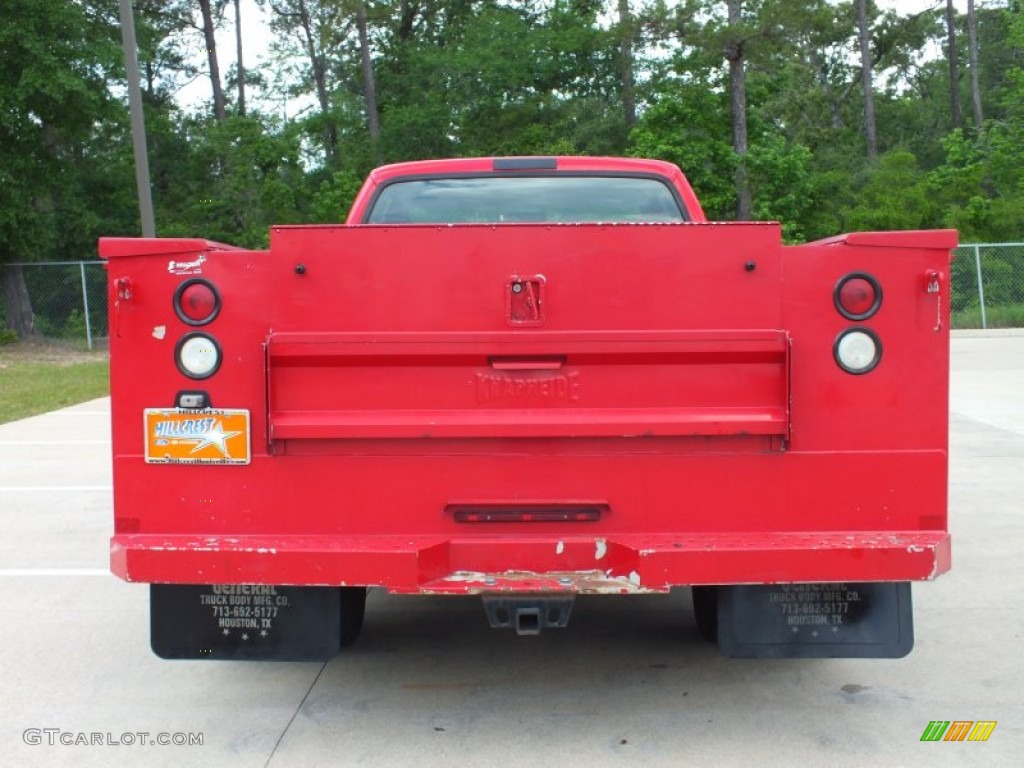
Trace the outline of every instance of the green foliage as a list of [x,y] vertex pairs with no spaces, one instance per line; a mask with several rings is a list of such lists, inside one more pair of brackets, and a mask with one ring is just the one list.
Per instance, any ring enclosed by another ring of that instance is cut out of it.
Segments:
[[117,140],[116,103],[106,83],[118,60],[117,29],[110,16],[112,9],[98,0],[55,3],[44,0],[5,0],[0,36],[0,262],[27,260],[54,253],[79,253],[88,239],[95,243],[95,236],[127,210],[121,193],[130,177],[119,176],[126,169]]
[[853,231],[916,229],[927,228],[935,215],[926,183],[926,177],[913,154],[904,150],[893,150],[881,156],[876,166],[869,168],[865,173],[856,204],[848,213],[847,227]]
[[729,217],[734,206],[735,189],[732,183],[735,161],[730,138],[726,95],[700,85],[678,82],[660,87],[659,99],[649,107],[630,136],[629,155],[656,158],[673,162],[681,168],[696,191],[708,218],[724,219]]
[[362,179],[351,172],[343,171],[336,173],[329,179],[322,182],[313,199],[313,221],[320,223],[336,223],[343,222],[352,203],[362,183]]
[[405,35],[398,18],[383,22],[383,52],[377,73],[381,104],[382,150],[386,160],[401,160],[449,156],[537,154],[622,154],[626,139],[626,126],[620,111],[618,61],[607,52],[614,50],[613,32],[599,24],[600,4],[556,0],[553,4],[484,2],[475,4],[449,3],[442,20],[425,12],[421,34]]
[[940,204],[942,224],[960,230],[961,238],[967,241],[976,240],[992,226],[992,200],[984,195],[984,188],[988,175],[986,152],[981,141],[971,141],[963,131],[958,129],[942,139],[941,144],[946,154],[945,162],[931,171],[928,177],[928,190]]
[[766,133],[752,144],[747,161],[754,195],[754,218],[761,220],[776,220],[782,223],[784,239],[793,242],[807,239],[807,232],[802,229],[810,214],[810,209],[818,203],[812,186],[810,168],[811,152],[803,145],[788,145],[783,137],[777,134]]
[[159,169],[161,180],[167,187],[167,196],[161,200],[158,230],[161,235],[201,236],[246,247],[266,247],[270,227],[273,223],[298,221],[308,217],[306,191],[308,180],[299,160],[298,143],[292,135],[276,130],[271,122],[256,112],[245,116],[231,116],[221,122],[197,117],[186,119],[190,149],[184,156],[184,163]]
[[76,308],[72,310],[64,324],[61,335],[63,338],[75,340],[87,339],[87,333],[85,317],[82,311]]

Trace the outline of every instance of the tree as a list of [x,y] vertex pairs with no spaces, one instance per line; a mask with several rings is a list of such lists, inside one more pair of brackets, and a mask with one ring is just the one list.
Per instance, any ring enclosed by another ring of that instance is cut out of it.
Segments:
[[195,47],[188,39],[193,28],[191,16],[192,6],[182,0],[173,2],[140,2],[135,4],[134,15],[144,102],[150,107],[165,108],[172,104],[177,90],[184,82],[195,78],[199,74],[191,62],[190,52]]
[[[131,175],[119,179],[123,186],[102,182],[130,168],[124,163],[121,109],[107,89],[107,79],[115,81],[121,65],[114,6],[94,0],[57,4],[43,0],[7,0],[0,32],[0,265],[36,260],[59,253],[65,258],[84,257],[94,252],[97,228],[111,225],[112,212],[131,208],[130,198],[117,200],[118,190],[131,190]],[[0,268],[6,325],[24,338],[36,330],[23,274],[18,267]]]
[[211,4],[211,0],[199,0],[203,23],[203,28],[213,97],[214,113],[217,120],[223,120],[226,116],[225,100],[223,90],[216,48],[215,26]]
[[746,90],[744,67],[744,48],[746,43],[742,23],[742,0],[727,0],[729,37],[723,50],[724,55],[729,64],[730,84],[730,106],[732,121],[733,148],[737,156],[735,176],[736,186],[736,219],[741,221],[750,219],[752,208],[752,201],[746,155],[748,151]]
[[968,0],[967,5],[968,39],[968,61],[973,113],[976,131],[982,131],[984,119],[980,86],[977,23],[974,0]]
[[625,123],[630,129],[636,124],[636,99],[635,95],[633,39],[634,35],[633,22],[630,10],[629,0],[618,0],[618,9],[620,33],[620,49],[622,80],[622,97]]
[[319,131],[324,152],[324,166],[329,169],[336,169],[340,164],[339,143],[339,117],[336,108],[337,77],[345,59],[344,48],[348,40],[349,26],[349,14],[342,0],[272,0],[270,5],[275,16],[271,27],[283,36],[278,45],[279,53],[285,58],[301,50],[307,66],[298,86],[299,92],[305,92],[310,83],[320,110],[310,125]]
[[357,14],[356,19],[359,41],[360,58],[363,80],[363,89],[367,115],[369,136],[374,146],[375,158],[379,161],[380,128],[376,86],[372,56],[369,40],[366,5],[365,0],[357,0]]
[[962,124],[959,81],[959,57],[956,40],[956,15],[953,0],[946,0],[947,55],[949,71],[950,91],[950,111],[953,128],[959,128]]
[[878,144],[875,114],[872,63],[870,48],[870,34],[867,17],[867,0],[855,0],[861,67],[861,80],[863,93],[864,115],[864,127],[867,150],[867,156],[869,163],[875,162],[878,155]]
[[246,111],[245,98],[245,93],[246,75],[243,60],[243,39],[241,25],[241,21],[240,0],[234,0],[236,43],[236,54],[237,60],[236,64],[238,99],[238,114],[244,116]]
[[736,189],[734,179],[735,155],[729,138],[731,125],[727,96],[722,92],[707,88],[704,83],[673,80],[658,82],[657,89],[662,97],[639,117],[637,127],[631,132],[629,154],[633,156],[659,158],[675,163],[682,169],[697,193],[707,216],[714,221],[728,219],[736,213]]
[[[990,207],[990,221],[984,232],[986,239],[1018,241],[1024,228],[1024,164],[1021,160],[1020,148],[1024,145],[1024,66],[1018,58],[1006,71],[1004,83],[1000,86],[1001,96],[998,112],[994,114],[982,136],[977,140],[987,156],[986,173],[981,186]],[[1024,47],[1024,8],[1004,12],[1005,49],[1019,53]]]
[[179,130],[186,135],[174,137],[177,142],[183,140],[187,151],[170,172],[175,191],[163,208],[161,234],[165,236],[201,236],[248,247],[265,247],[270,226],[276,223],[301,221],[310,217],[309,183],[299,160],[299,140],[297,125],[285,129],[251,108],[245,116],[229,115],[222,122],[197,115],[181,121]]
[[379,82],[383,157],[393,159],[480,154],[569,153],[614,154],[624,152],[628,131],[623,100],[619,26],[607,28],[601,24],[602,3],[595,0],[561,0],[512,3],[484,0],[480,2],[419,3],[409,14],[406,6],[392,6],[392,15],[379,22]]
[[912,154],[903,150],[894,150],[881,156],[866,172],[866,182],[859,191],[857,203],[848,213],[847,226],[853,230],[879,230],[922,229],[933,225],[935,212],[924,174]]

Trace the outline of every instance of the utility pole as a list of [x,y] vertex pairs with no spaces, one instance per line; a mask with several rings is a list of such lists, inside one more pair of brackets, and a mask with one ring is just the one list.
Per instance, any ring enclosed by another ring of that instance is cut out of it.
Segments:
[[151,193],[145,131],[135,33],[131,0],[119,0],[123,47],[128,83],[128,88],[136,179],[142,232],[143,237],[155,237],[156,233]]

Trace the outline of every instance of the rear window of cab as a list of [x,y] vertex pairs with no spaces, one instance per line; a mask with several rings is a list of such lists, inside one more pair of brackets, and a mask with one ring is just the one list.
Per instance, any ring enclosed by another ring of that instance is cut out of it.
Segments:
[[684,206],[667,180],[652,177],[563,175],[531,176],[516,174],[505,176],[418,178],[391,182],[380,189],[363,222],[370,224],[494,223],[520,223],[675,222],[688,220]]

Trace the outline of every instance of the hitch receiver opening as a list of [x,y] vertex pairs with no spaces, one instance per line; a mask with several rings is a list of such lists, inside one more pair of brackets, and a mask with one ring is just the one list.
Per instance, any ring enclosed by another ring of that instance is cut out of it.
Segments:
[[501,597],[483,596],[484,608],[490,627],[494,629],[514,628],[518,635],[539,635],[544,628],[564,628],[568,624],[573,604],[574,597],[543,598],[535,597]]

